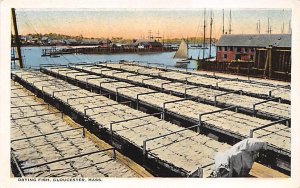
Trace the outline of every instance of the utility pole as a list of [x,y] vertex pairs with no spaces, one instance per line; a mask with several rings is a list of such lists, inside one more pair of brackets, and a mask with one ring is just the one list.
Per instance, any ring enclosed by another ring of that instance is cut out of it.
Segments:
[[16,17],[15,9],[13,8],[11,9],[12,17],[13,25],[15,37],[15,41],[17,49],[17,52],[19,63],[20,68],[24,68],[23,60],[22,57],[21,48],[21,44],[18,32]]
[[223,24],[222,33],[224,36],[224,9],[222,9],[223,17]]

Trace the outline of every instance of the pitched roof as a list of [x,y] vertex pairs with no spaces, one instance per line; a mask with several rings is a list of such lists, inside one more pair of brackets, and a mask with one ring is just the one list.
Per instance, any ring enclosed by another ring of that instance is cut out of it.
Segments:
[[240,34],[232,34],[230,35],[222,35],[219,40],[217,44],[217,46],[240,46],[259,47],[266,47],[270,45],[278,47],[291,47],[291,34]]

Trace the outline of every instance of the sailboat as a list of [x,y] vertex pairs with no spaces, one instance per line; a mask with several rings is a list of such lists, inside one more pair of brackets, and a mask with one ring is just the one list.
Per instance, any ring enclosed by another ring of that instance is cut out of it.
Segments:
[[188,59],[188,45],[182,38],[182,40],[179,47],[174,56],[174,58],[181,59],[181,60],[176,61],[176,64],[187,64],[191,62]]

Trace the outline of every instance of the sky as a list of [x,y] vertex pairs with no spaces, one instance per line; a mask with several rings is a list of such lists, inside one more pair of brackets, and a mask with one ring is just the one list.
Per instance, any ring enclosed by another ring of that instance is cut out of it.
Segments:
[[[119,37],[131,39],[134,38],[147,38],[150,30],[154,36],[158,36],[166,38],[199,37],[203,37],[203,25],[204,9],[137,9],[44,9],[17,9],[16,11],[19,33],[23,35],[30,33],[54,33],[65,34],[75,36],[82,35],[85,37],[106,38]],[[291,9],[231,9],[232,19],[232,34],[253,34],[257,33],[257,24],[260,19],[260,33],[267,33],[267,23],[269,17],[273,35],[274,33],[282,33],[282,28],[284,23],[284,33],[288,33],[288,29],[291,16]],[[208,36],[209,30],[210,15],[212,14],[213,20],[213,26],[212,37],[219,38],[222,33],[222,22],[223,18],[222,13],[222,9],[206,9],[206,36]],[[229,9],[224,9],[224,20],[225,33],[229,28]]]

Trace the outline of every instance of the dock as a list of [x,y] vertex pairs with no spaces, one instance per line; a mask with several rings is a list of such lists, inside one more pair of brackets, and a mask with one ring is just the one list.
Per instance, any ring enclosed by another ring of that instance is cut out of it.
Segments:
[[[290,133],[289,127],[280,123],[285,123],[289,124],[289,119],[283,119],[279,121],[278,125],[271,121],[258,118],[239,113],[232,112],[228,109],[221,110],[211,105],[200,104],[189,99],[182,99],[149,89],[136,86],[130,84],[107,78],[101,78],[94,75],[86,75],[86,73],[78,72],[65,68],[60,67],[59,69],[52,67],[53,71],[57,70],[59,74],[53,72],[53,75],[66,79],[84,87],[88,86],[95,91],[110,92],[116,99],[120,101],[123,99],[129,100],[137,106],[139,110],[146,110],[147,114],[151,111],[149,109],[156,110],[155,112],[164,112],[165,119],[169,119],[174,123],[183,126],[191,125],[199,123],[199,114],[203,114],[207,112],[216,112],[209,115],[217,118],[224,117],[227,123],[221,121],[218,123],[212,120],[212,125],[204,120],[200,122],[202,127],[214,132],[214,137],[232,144],[249,136],[253,129],[255,134],[259,134],[261,138],[267,138],[270,145],[270,150],[280,155],[288,160],[286,157],[290,156],[289,145],[290,141],[289,131]],[[268,134],[269,131],[273,132],[277,130],[275,135]],[[268,154],[271,158],[274,155],[270,153]],[[163,108],[165,102],[167,102],[165,108]],[[265,133],[259,131],[261,131],[268,131]],[[246,124],[249,128],[245,128]],[[78,79],[74,80],[75,76]],[[282,138],[275,138],[279,136]]]
[[104,147],[96,141],[89,138],[86,134],[88,134],[84,127],[74,124],[72,128],[66,121],[61,112],[51,110],[50,105],[38,100],[29,92],[17,83],[11,82],[11,148],[12,165],[14,174],[23,177],[114,177],[140,177],[141,175],[119,161],[121,155],[116,153],[115,147]]
[[[99,126],[91,125],[95,129],[105,129],[110,134],[112,134],[123,141],[135,147],[140,154],[150,156],[158,161],[158,164],[163,164],[174,171],[173,172],[181,176],[190,176],[198,169],[198,165],[204,168],[204,173],[207,177],[210,173],[210,168],[213,162],[213,153],[224,150],[230,146],[226,144],[218,142],[208,137],[196,133],[188,129],[184,130],[178,126],[148,115],[102,96],[88,98],[89,95],[95,95],[95,94],[71,85],[59,80],[41,82],[37,82],[43,74],[37,75],[34,73],[30,74],[24,71],[20,73],[16,72],[16,76],[21,77],[29,83],[34,84],[41,91],[46,95],[51,96],[67,104],[79,114],[83,114],[87,117],[86,121],[93,122]],[[123,121],[111,127],[112,122]],[[129,119],[133,119],[134,123],[127,123]],[[160,135],[161,139],[152,139]],[[147,142],[147,148],[141,148]],[[70,98],[77,98],[77,100],[70,100]],[[195,151],[199,152],[195,156]],[[199,164],[199,160],[204,162]],[[176,133],[177,130],[181,132]],[[125,147],[125,145],[119,147]],[[107,102],[105,106],[105,101]]]
[[132,48],[128,48],[108,47],[81,47],[71,48],[51,49],[47,48],[42,50],[42,56],[54,56],[58,55],[77,54],[115,54],[134,53],[138,53],[136,54],[145,53],[155,53],[168,52],[175,51],[178,49],[171,47],[163,46],[163,47],[151,49],[152,48],[135,48],[137,47]]
[[[36,95],[55,107],[60,111],[69,116],[79,124],[83,125],[90,132],[113,146],[119,151],[141,165],[155,176],[196,177],[208,177],[212,168],[214,154],[219,151],[224,151],[236,142],[250,136],[262,139],[268,142],[268,149],[258,161],[264,165],[271,166],[270,172],[279,169],[288,174],[290,170],[290,130],[289,126],[290,120],[289,116],[271,120],[267,118],[254,117],[240,111],[238,106],[222,107],[216,105],[205,103],[195,97],[175,95],[176,84],[182,84],[181,82],[175,83],[174,91],[170,88],[159,89],[151,82],[146,85],[138,85],[138,82],[132,82],[127,78],[145,76],[127,72],[113,70],[109,67],[90,65],[81,65],[73,66],[68,67],[64,66],[56,67],[41,67],[41,72],[29,70],[20,70],[12,72],[13,79]],[[160,79],[148,76],[146,80],[158,79],[162,83],[169,83],[169,80]],[[274,113],[267,116],[275,117]],[[177,93],[180,94],[179,87]]]
[[[108,92],[115,93],[116,97],[121,98],[122,95],[128,100],[137,101],[137,97],[140,103],[149,104],[149,107],[153,107],[162,111],[167,111],[172,113],[187,121],[190,121],[195,124],[199,122],[199,114],[205,114],[203,113],[213,112],[221,110],[221,108],[196,102],[188,98],[184,99],[157,91],[151,89],[145,88],[124,82],[115,80],[108,78],[92,75],[93,80],[91,78],[90,84],[85,82],[85,84],[92,85],[98,87],[100,86]],[[230,127],[224,128],[225,125],[215,125],[212,127],[217,127],[224,133],[228,133],[228,135],[241,139],[249,136],[250,129],[246,129],[241,127],[239,129],[239,122],[235,119],[242,119],[246,121],[242,123],[254,128],[255,128],[269,124],[271,121],[261,119],[239,113],[236,113],[233,107],[234,111],[226,110],[226,109],[221,113],[212,113],[211,116],[218,117],[220,114],[231,122],[230,124],[232,127],[234,123],[236,125],[230,129]],[[65,78],[69,78],[74,79],[77,74],[82,74],[82,72],[73,70],[69,68],[57,67],[52,68],[43,68],[42,70],[49,70],[55,75],[59,75]],[[81,80],[89,79],[88,75],[83,75],[76,78],[77,79],[83,79]],[[290,129],[286,126],[282,127],[287,130]],[[203,120],[205,122],[205,116]]]
[[243,111],[248,114],[258,115],[258,116],[270,119],[271,118],[279,119],[284,118],[290,118],[290,106],[291,105],[277,102],[281,99],[277,98],[261,99],[245,95],[244,96],[242,90],[237,91],[233,91],[227,92],[216,89],[192,85],[188,83],[177,82],[151,76],[147,76],[136,73],[131,73],[124,69],[120,70],[113,70],[105,69],[112,64],[105,64],[102,69],[97,69],[97,65],[70,65],[71,68],[82,71],[88,72],[94,74],[102,75],[107,77],[131,83],[157,90],[184,98],[197,97],[204,103],[210,104],[221,107],[229,107],[233,105],[237,106]]
[[[111,68],[117,69],[121,69],[129,71],[134,73],[138,73],[144,75],[157,77],[166,79],[172,81],[178,81],[184,83],[188,83],[194,85],[201,86],[209,88],[215,88],[220,90],[229,91],[237,91],[241,90],[247,95],[261,98],[264,97],[279,97],[285,102],[290,103],[290,84],[283,84],[279,85],[277,81],[269,80],[259,81],[255,81],[258,79],[250,80],[240,79],[232,76],[222,75],[224,77],[218,76],[213,76],[205,74],[193,73],[193,72],[174,70],[162,67],[157,67],[145,66],[134,63],[108,63]],[[106,63],[98,63],[104,66]]]

